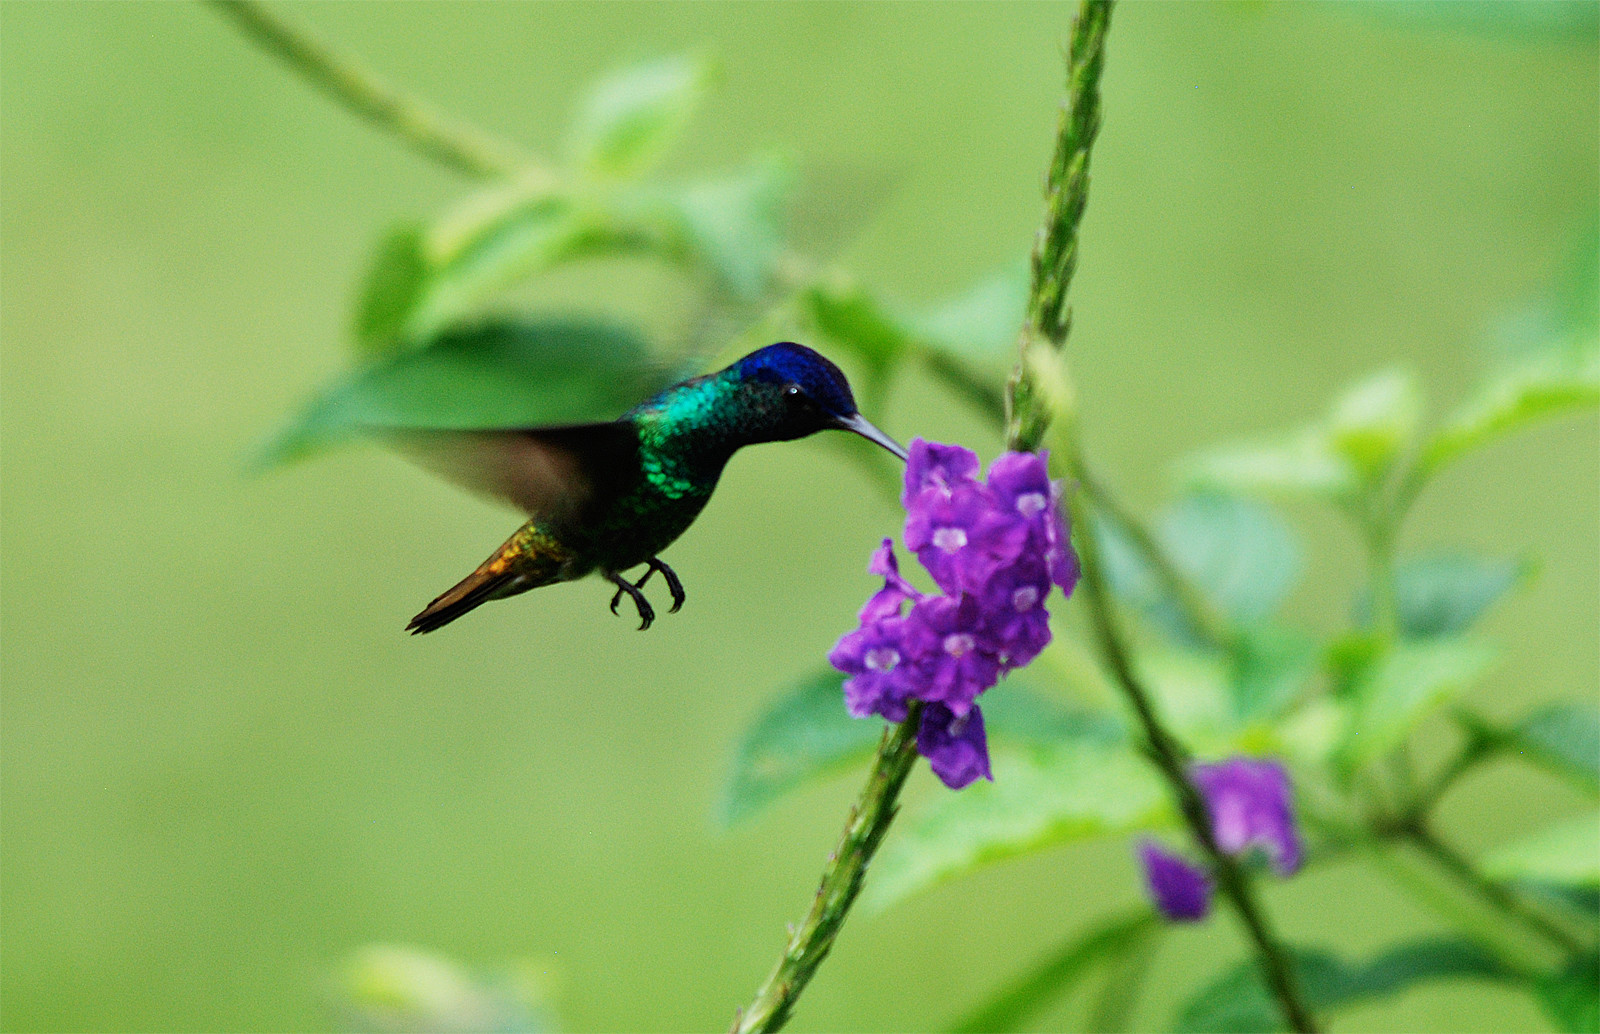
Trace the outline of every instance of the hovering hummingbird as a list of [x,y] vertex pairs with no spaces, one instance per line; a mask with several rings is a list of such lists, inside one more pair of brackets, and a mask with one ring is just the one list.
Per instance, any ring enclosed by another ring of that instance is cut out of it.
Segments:
[[[511,501],[532,518],[469,576],[433,601],[406,626],[413,634],[433,631],[486,602],[597,572],[617,588],[610,605],[614,614],[624,595],[632,599],[645,630],[656,616],[642,589],[655,572],[664,576],[675,613],[686,599],[680,580],[658,555],[687,529],[707,503],[728,460],[741,446],[797,439],[828,428],[854,432],[905,460],[906,450],[860,415],[845,376],[832,362],[806,346],[784,341],[755,351],[722,370],[672,385],[612,422],[506,431],[450,432],[433,439],[443,446],[444,464],[464,480]],[[647,565],[638,581],[629,581],[621,572]]]

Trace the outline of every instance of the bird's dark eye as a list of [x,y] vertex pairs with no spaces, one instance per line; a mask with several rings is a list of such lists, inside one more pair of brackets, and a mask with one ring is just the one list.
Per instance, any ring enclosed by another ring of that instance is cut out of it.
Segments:
[[798,398],[801,394],[801,388],[795,384],[789,384],[784,389],[784,394],[792,400]]

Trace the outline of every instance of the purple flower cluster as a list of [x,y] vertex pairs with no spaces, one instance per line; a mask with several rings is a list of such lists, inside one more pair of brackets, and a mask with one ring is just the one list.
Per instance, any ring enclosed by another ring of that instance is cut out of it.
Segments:
[[1028,664],[1052,639],[1045,602],[1054,583],[1070,594],[1078,578],[1078,565],[1059,506],[1059,489],[1049,478],[1043,454],[1006,453],[992,463],[986,482],[978,480],[979,462],[971,450],[917,439],[911,443],[902,501],[906,509],[905,543],[932,576],[942,595],[922,594],[900,575],[892,540],[885,540],[868,567],[886,583],[860,611],[860,627],[842,637],[828,659],[849,677],[845,683],[846,705],[853,716],[881,715],[891,721],[904,721],[911,700],[925,703],[918,731],[918,748],[938,776],[951,788],[960,788],[980,777],[991,778],[982,714],[975,699],[1010,670]]
[[[1283,766],[1275,761],[1238,757],[1223,762],[1193,765],[1190,774],[1206,803],[1216,844],[1225,853],[1238,856],[1258,848],[1267,854],[1276,873],[1286,877],[1297,871],[1303,859],[1303,849],[1293,815],[1290,784]],[[1174,921],[1196,922],[1208,915],[1212,886],[1210,874],[1151,840],[1143,840],[1138,847],[1148,891],[1161,912]]]

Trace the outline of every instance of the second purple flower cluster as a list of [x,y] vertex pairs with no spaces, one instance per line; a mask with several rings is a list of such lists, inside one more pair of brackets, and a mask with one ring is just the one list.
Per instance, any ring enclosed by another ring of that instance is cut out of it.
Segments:
[[1010,670],[1028,664],[1051,640],[1046,600],[1053,584],[1070,594],[1078,579],[1078,565],[1043,454],[1008,453],[993,461],[986,482],[978,480],[979,461],[969,449],[913,439],[902,498],[906,510],[905,543],[932,576],[942,595],[922,594],[900,575],[892,540],[885,540],[868,567],[886,583],[862,608],[859,628],[842,637],[828,659],[849,677],[845,683],[846,705],[853,716],[880,715],[891,721],[904,721],[912,700],[925,702],[916,743],[936,774],[951,788],[964,787],[979,777],[992,778],[981,711],[975,699]]
[[[1291,784],[1286,770],[1276,760],[1236,757],[1221,762],[1193,765],[1189,774],[1205,802],[1217,847],[1228,855],[1241,856],[1258,849],[1266,853],[1274,870],[1285,878],[1298,870],[1303,860],[1303,849],[1293,813]],[[1137,846],[1148,890],[1159,911],[1176,922],[1196,922],[1209,914],[1213,879],[1208,872],[1148,838]]]

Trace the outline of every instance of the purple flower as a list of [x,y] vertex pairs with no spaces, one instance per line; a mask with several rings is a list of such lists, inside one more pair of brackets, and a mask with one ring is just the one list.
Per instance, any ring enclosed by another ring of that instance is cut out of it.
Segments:
[[1276,872],[1283,877],[1297,872],[1303,857],[1303,850],[1292,812],[1290,783],[1284,768],[1276,761],[1236,757],[1223,762],[1193,765],[1191,776],[1207,803],[1218,847],[1229,854],[1240,855],[1258,846],[1266,851]]
[[921,594],[900,575],[890,539],[875,553],[868,569],[886,582],[861,610],[859,627],[841,638],[829,656],[834,666],[850,676],[845,683],[846,704],[852,716],[881,715],[892,721],[904,721],[911,700],[928,704],[919,731],[919,748],[946,784],[958,788],[989,772],[982,720],[974,701],[1008,671],[1029,663],[1051,640],[1046,600],[1054,584],[1069,594],[1077,580],[1077,562],[1059,504],[1059,488],[1049,479],[1043,454],[1009,453],[994,461],[987,482],[978,480],[979,462],[971,450],[916,439],[911,444],[902,500],[906,508],[905,543],[930,573],[942,594]]
[[975,705],[964,715],[957,715],[944,705],[933,703],[926,706],[921,715],[917,736],[918,751],[929,760],[931,769],[950,789],[960,789],[980,777],[992,780],[981,709]]
[[1143,866],[1147,890],[1159,910],[1170,919],[1177,922],[1196,922],[1205,918],[1209,912],[1212,888],[1211,878],[1205,871],[1166,849],[1153,840],[1145,839],[1138,844],[1138,853]]
[[[1286,771],[1276,760],[1235,757],[1222,762],[1192,765],[1190,775],[1206,803],[1218,849],[1236,857],[1258,847],[1270,854],[1274,869],[1280,876],[1291,876],[1301,865],[1303,850],[1292,813],[1290,785]],[[1209,874],[1148,840],[1138,845],[1147,887],[1159,910],[1176,921],[1194,921],[1204,917],[1208,908],[1211,885]]]

